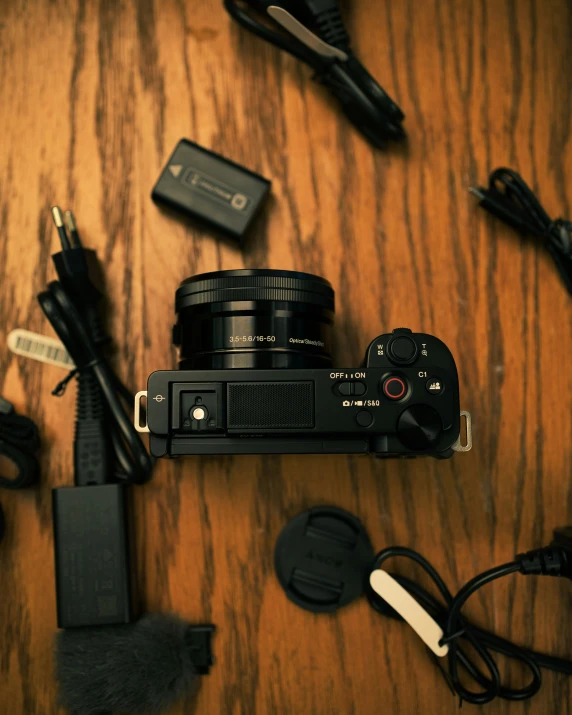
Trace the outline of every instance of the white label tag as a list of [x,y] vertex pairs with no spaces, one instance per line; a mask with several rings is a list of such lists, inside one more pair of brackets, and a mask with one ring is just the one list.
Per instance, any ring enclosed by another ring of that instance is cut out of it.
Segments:
[[22,329],[15,329],[9,333],[7,340],[8,347],[14,353],[22,356],[68,369],[73,369],[74,365],[73,361],[64,346],[59,340],[29,331]]
[[374,591],[382,598],[396,611],[400,614],[403,618],[417,633],[434,654],[440,657],[446,656],[449,650],[448,645],[438,645],[444,634],[440,626],[432,617],[390,574],[383,570],[377,569],[370,574],[370,584]]

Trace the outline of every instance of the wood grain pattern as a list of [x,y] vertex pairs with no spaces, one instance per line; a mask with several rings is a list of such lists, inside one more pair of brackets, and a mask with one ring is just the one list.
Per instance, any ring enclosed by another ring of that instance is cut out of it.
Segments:
[[[401,324],[438,335],[453,350],[460,371],[462,406],[473,413],[475,449],[448,461],[381,462],[351,457],[190,458],[158,465],[152,484],[136,489],[140,581],[147,611],[175,611],[191,620],[216,622],[216,666],[196,697],[172,712],[242,715],[417,713],[454,713],[457,704],[418,641],[404,626],[382,620],[362,601],[331,617],[306,614],[285,599],[273,575],[272,556],[276,537],[287,520],[308,506],[332,502],[361,516],[377,548],[399,543],[419,549],[437,566],[453,589],[478,572],[549,540],[554,526],[572,523],[572,394],[570,301],[545,251],[483,215],[467,193],[468,185],[485,181],[490,168],[508,164],[529,179],[552,215],[572,216],[571,72],[572,5],[566,0],[357,0],[346,5],[358,54],[407,113],[408,144],[374,152],[338,113],[304,67],[234,27],[216,0],[3,0],[0,27],[0,346],[12,327],[49,331],[34,296],[53,275],[49,255],[58,246],[48,210],[54,202],[75,209],[85,240],[104,260],[120,372],[129,385],[141,389],[150,371],[175,364],[169,341],[174,291],[180,280],[196,272],[245,266],[301,269],[325,275],[337,290],[337,365],[357,365],[370,338]],[[14,357],[1,349],[0,392],[39,422],[44,438],[42,486],[26,493],[1,493],[9,529],[0,549],[0,715],[51,715],[57,711],[51,652],[55,618],[50,489],[71,483],[72,391],[59,401],[49,395],[62,372]],[[150,190],[175,143],[184,135],[272,178],[274,199],[243,252],[159,212],[149,199]],[[567,657],[572,656],[571,598],[568,583],[513,578],[489,586],[467,608],[476,620],[519,642]],[[539,696],[526,704],[495,703],[486,713],[572,713],[570,681],[549,673]]]

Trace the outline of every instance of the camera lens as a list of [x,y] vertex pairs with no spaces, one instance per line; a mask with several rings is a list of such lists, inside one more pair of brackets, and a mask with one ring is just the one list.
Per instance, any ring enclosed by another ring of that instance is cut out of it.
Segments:
[[250,270],[245,269],[200,274],[184,281],[176,292],[175,306],[177,322],[174,328],[173,342],[180,347],[179,369],[278,368],[307,368],[331,366],[331,335],[335,305],[335,294],[329,282],[317,276],[298,272],[278,270]]

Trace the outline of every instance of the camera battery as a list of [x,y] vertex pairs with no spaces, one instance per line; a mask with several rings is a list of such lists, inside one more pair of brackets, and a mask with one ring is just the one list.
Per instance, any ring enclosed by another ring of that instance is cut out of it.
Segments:
[[259,175],[186,139],[182,139],[177,145],[152,192],[152,198],[156,203],[165,205],[188,216],[202,224],[210,226],[240,241],[249,228],[270,190],[271,182]]

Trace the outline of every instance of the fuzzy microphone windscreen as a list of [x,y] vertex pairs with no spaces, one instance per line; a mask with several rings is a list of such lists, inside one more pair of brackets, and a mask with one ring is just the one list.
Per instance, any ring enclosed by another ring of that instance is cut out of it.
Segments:
[[179,698],[195,691],[198,680],[190,637],[193,627],[175,616],[161,615],[147,615],[137,622],[126,625],[65,629],[56,635],[56,676],[59,682],[61,704],[73,715],[114,715],[118,713],[158,713],[170,707]]

